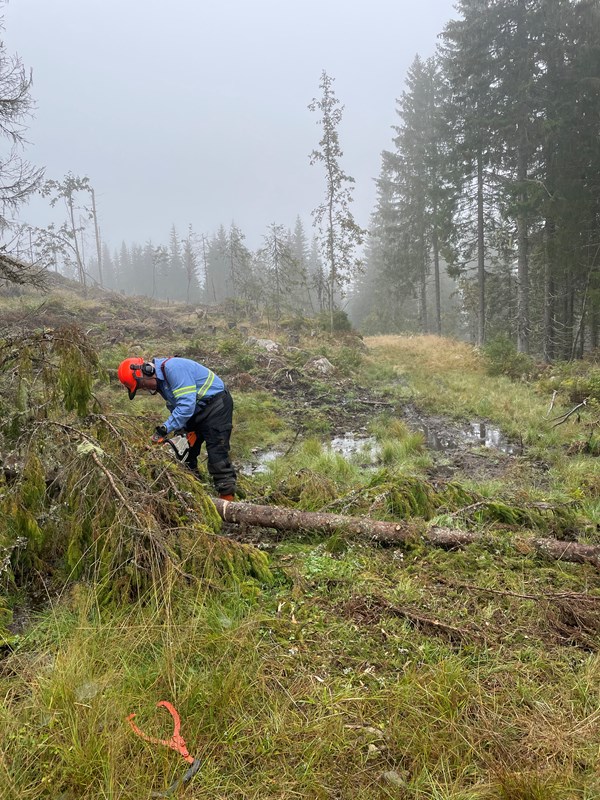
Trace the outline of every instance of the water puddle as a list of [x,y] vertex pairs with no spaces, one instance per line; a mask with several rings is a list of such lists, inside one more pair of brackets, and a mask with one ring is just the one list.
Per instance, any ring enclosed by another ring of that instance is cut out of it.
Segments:
[[[375,438],[352,431],[335,437],[328,443],[324,447],[347,458],[358,457],[369,463],[376,463],[379,449]],[[278,458],[284,455],[284,450],[275,449],[264,451],[253,450],[251,460],[240,465],[241,471],[245,474],[263,474],[268,472],[270,465]]]
[[510,455],[520,454],[521,450],[520,445],[510,441],[499,429],[484,422],[470,422],[460,426],[449,424],[445,427],[438,419],[434,425],[417,416],[410,419],[411,426],[423,433],[426,445],[430,450],[441,451],[455,450],[465,446],[489,448]]
[[504,453],[511,455],[520,453],[521,449],[520,445],[509,441],[507,438],[499,429],[482,422],[471,422],[469,425],[470,429],[464,429],[464,434],[467,441],[471,441],[481,446],[492,448]]
[[[406,414],[408,426],[423,433],[426,447],[434,451],[449,451],[477,447],[484,447],[510,455],[521,454],[521,447],[517,444],[509,441],[499,429],[484,422],[470,422],[459,426],[443,418],[431,417],[422,417],[413,409]],[[374,437],[355,431],[350,431],[335,437],[324,447],[349,459],[361,460],[364,465],[376,465],[380,455],[380,447]],[[284,454],[284,450],[274,449],[261,452],[257,450],[253,452],[251,460],[241,465],[242,472],[253,475],[266,473],[273,462]]]
[[379,453],[379,447],[374,437],[362,435],[352,431],[336,437],[330,441],[329,447],[332,451],[340,454],[347,458],[358,455],[372,463],[376,461]]
[[246,474],[263,474],[267,472],[271,463],[284,454],[284,451],[280,450],[259,451],[253,451],[251,461],[245,463],[241,465],[241,471]]

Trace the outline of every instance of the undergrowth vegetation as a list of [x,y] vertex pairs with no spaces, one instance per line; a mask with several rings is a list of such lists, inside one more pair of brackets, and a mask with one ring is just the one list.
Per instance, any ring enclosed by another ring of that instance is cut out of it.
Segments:
[[[526,535],[598,544],[600,473],[592,445],[598,432],[592,395],[577,415],[566,366],[528,381],[488,373],[483,355],[467,345],[429,337],[377,337],[364,344],[345,331],[332,336],[293,321],[294,346],[266,356],[247,342],[235,325],[215,317],[202,326],[191,309],[169,308],[132,318],[132,331],[113,335],[114,308],[97,300],[68,301],[93,329],[41,327],[0,341],[0,577],[2,648],[0,652],[0,797],[4,800],[87,800],[150,797],[181,777],[188,766],[177,752],[136,737],[125,720],[130,713],[149,736],[169,739],[172,719],[156,702],[172,701],[182,718],[181,733],[202,769],[176,796],[226,800],[314,798],[425,800],[595,800],[600,794],[598,743],[600,735],[600,580],[597,564],[545,560],[523,542]],[[175,352],[200,359],[226,378],[237,402],[232,447],[247,500],[297,509],[412,523],[417,533],[435,525],[483,534],[476,543],[460,549],[433,549],[418,535],[400,547],[375,547],[344,533],[293,535],[221,524],[206,482],[196,480],[166,451],[148,445],[148,436],[163,413],[159,398],[128,398],[115,381],[115,367],[126,355],[162,355]],[[427,450],[424,432],[411,428],[401,411],[407,402],[450,420],[484,418],[521,443],[519,454],[500,461],[480,447],[461,463]],[[365,446],[344,457],[330,443],[342,425],[362,431]],[[311,357],[325,355],[336,369],[330,377],[303,370]],[[244,467],[254,454],[274,449],[279,453],[258,473]],[[64,306],[48,301],[47,310],[60,318]],[[273,332],[257,325],[252,333],[274,336]]]

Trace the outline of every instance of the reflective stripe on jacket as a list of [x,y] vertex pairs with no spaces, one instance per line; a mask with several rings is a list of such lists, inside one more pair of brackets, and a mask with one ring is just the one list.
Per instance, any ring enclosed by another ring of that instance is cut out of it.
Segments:
[[224,390],[224,383],[212,370],[197,362],[189,359],[178,357],[154,359],[158,392],[165,400],[171,414],[164,423],[168,432],[182,428],[202,405],[203,401]]

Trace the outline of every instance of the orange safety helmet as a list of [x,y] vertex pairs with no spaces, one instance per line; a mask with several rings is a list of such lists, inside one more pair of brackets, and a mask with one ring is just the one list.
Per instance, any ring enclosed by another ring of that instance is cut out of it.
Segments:
[[144,359],[140,357],[134,357],[123,360],[118,368],[118,377],[120,381],[128,390],[130,400],[134,399],[138,386],[138,381],[142,376],[142,371],[141,367],[144,363]]

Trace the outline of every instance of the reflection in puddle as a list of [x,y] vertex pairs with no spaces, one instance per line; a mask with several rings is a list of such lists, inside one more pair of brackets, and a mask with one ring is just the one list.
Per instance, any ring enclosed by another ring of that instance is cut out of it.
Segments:
[[365,458],[370,462],[375,462],[379,453],[379,447],[374,437],[362,436],[351,431],[334,438],[330,443],[329,447],[332,451],[340,454],[347,458],[356,455],[360,455]]
[[[370,463],[376,463],[379,453],[379,447],[374,437],[364,436],[351,431],[336,437],[324,447],[347,458],[358,456]],[[283,450],[275,449],[261,452],[257,450],[253,452],[251,461],[241,464],[241,471],[246,474],[265,474],[273,462],[284,454]]]
[[283,451],[279,450],[271,450],[261,452],[253,451],[252,461],[242,464],[241,467],[242,472],[252,474],[262,474],[267,472],[271,463],[276,459],[283,455]]
[[435,451],[451,450],[465,444],[477,445],[493,449],[511,455],[520,453],[520,446],[508,441],[499,429],[482,422],[470,422],[463,427],[445,431],[441,430],[434,430],[420,419],[415,427],[423,433],[427,447]]
[[[438,423],[436,428],[428,425],[422,418],[415,415],[410,419],[411,427],[422,432],[427,448],[436,451],[447,451],[466,446],[484,447],[497,450],[508,455],[515,455],[521,452],[520,446],[509,441],[499,429],[482,422],[467,423],[462,427],[453,426],[449,422],[446,429]],[[376,465],[380,455],[380,447],[374,437],[351,431],[334,438],[324,447],[347,458],[358,457],[365,463]],[[273,461],[285,454],[283,450],[276,449],[259,452],[254,450],[251,461],[241,464],[242,472],[253,475],[267,473]]]

